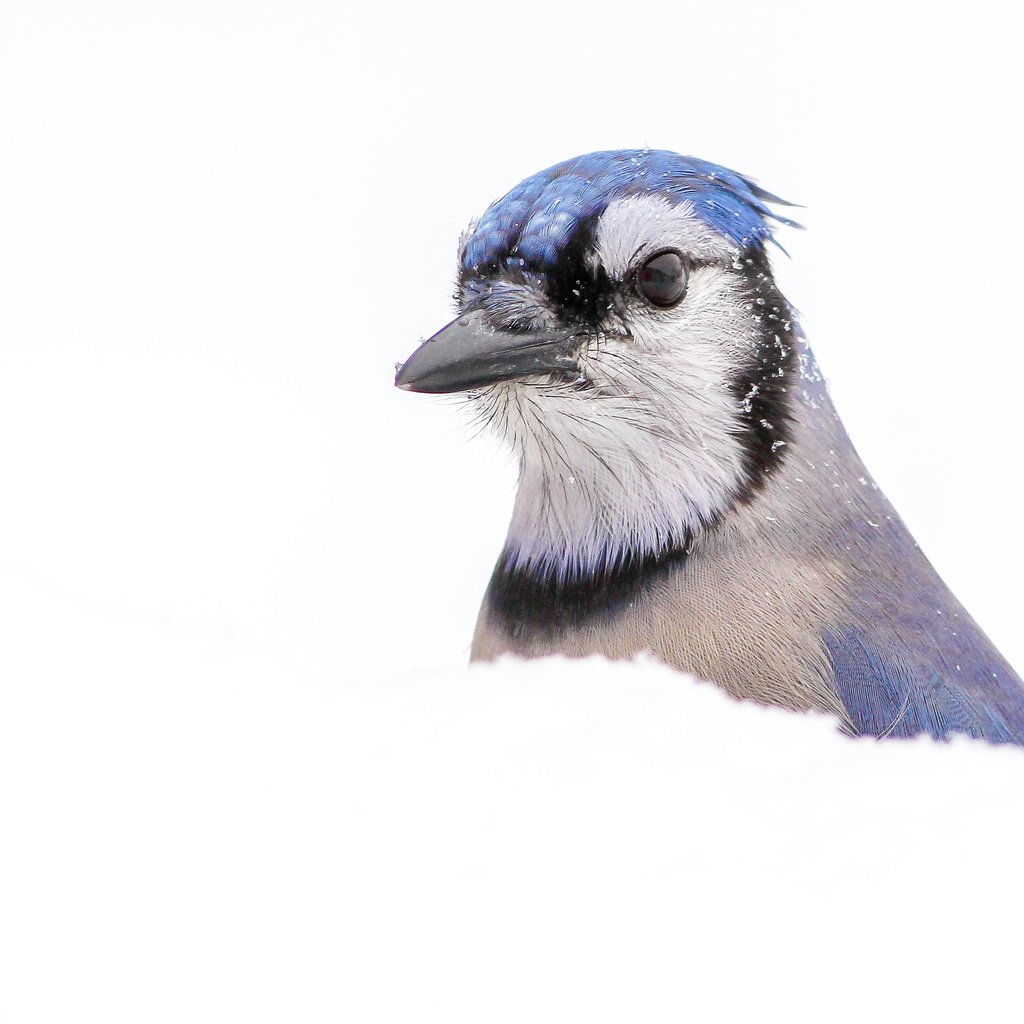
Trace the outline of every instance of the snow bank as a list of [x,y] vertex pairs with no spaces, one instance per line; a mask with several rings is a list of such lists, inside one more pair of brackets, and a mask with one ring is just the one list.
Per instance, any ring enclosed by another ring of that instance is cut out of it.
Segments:
[[116,615],[6,576],[0,589],[4,699],[1,724],[3,1020],[607,1021],[892,1019],[901,1011],[947,1019],[1007,1016],[1019,971],[1024,753],[961,741],[945,746],[926,741],[881,744],[845,739],[826,718],[796,716],[732,702],[714,688],[650,663],[567,662],[510,663],[441,675],[366,681],[312,675],[218,632]]
[[[231,0],[142,4],[32,0],[3,5],[0,281],[0,1022],[299,1021],[742,1021],[1018,1017],[1022,753],[970,745],[850,743],[823,720],[769,713],[652,665],[534,664],[465,672],[459,658],[506,531],[517,474],[472,434],[457,401],[430,401],[394,390],[392,365],[451,318],[451,276],[459,231],[515,181],[576,153],[649,143],[735,165],[804,207],[775,270],[806,328],[858,449],[930,558],[1013,665],[1022,668],[1019,408],[1007,383],[1024,379],[1024,350],[1011,330],[1021,275],[1015,259],[928,259],[931,252],[1003,253],[1024,227],[1022,203],[955,204],[969,181],[999,182],[1022,163],[1018,8],[996,0],[927,19],[928,46],[913,4],[775,5],[657,5],[630,19],[618,7],[465,5],[246,4]],[[616,76],[665,97],[678,95],[680,41],[728,39],[728,75],[720,45],[686,45],[687,82],[715,84],[679,117],[618,87],[552,118],[529,95],[579,95],[580,62],[553,59],[566,39],[577,53],[608,53],[608,23],[616,25]],[[514,70],[479,76],[482,42],[515,55]],[[488,85],[510,105],[481,103]]]

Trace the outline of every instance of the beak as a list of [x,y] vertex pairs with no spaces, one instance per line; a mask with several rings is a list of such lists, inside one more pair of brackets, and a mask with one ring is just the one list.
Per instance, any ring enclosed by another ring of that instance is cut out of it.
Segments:
[[452,393],[528,376],[553,374],[575,377],[579,372],[576,355],[583,341],[581,336],[568,331],[516,332],[491,328],[480,312],[474,310],[464,314],[422,344],[397,371],[395,385],[404,390],[423,393]]

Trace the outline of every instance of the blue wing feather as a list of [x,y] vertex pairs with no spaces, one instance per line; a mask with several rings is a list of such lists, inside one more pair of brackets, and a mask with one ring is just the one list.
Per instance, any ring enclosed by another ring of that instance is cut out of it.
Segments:
[[[908,737],[924,733],[942,740],[959,733],[998,743],[1024,744],[1024,704],[1019,682],[980,632],[963,640],[958,651],[933,650],[923,657],[919,645],[902,650],[882,647],[879,641],[872,642],[861,630],[851,627],[827,633],[824,639],[832,661],[836,688],[857,734],[879,737]],[[893,637],[883,633],[879,640],[892,642]]]

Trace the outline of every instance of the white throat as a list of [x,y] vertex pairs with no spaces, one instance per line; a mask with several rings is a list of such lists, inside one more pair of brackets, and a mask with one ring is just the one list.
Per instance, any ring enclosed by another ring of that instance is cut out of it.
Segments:
[[616,280],[643,254],[668,245],[703,259],[691,271],[686,294],[679,306],[664,311],[638,301],[617,310],[579,358],[586,386],[567,383],[519,382],[489,386],[473,398],[473,409],[511,445],[520,466],[519,486],[506,545],[507,566],[569,579],[682,547],[732,505],[745,485],[742,401],[731,386],[740,365],[750,360],[759,336],[743,280],[731,263],[727,243],[695,218],[689,203],[673,207],[652,196],[625,199],[607,209],[598,226],[595,257]]

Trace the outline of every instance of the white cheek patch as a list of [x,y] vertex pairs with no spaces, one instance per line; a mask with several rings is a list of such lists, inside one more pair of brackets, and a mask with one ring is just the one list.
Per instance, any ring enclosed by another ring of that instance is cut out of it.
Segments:
[[596,256],[613,280],[621,280],[628,270],[646,257],[666,248],[677,249],[699,260],[718,261],[738,253],[736,245],[709,227],[696,216],[693,203],[688,200],[673,206],[666,198],[653,195],[628,196],[611,204],[599,219],[596,232]]
[[744,284],[734,272],[721,265],[698,266],[690,271],[684,298],[678,306],[666,310],[654,307],[637,298],[631,302],[628,311],[628,323],[631,336],[638,347],[664,353],[663,358],[671,362],[674,357],[686,354],[707,364],[719,367],[734,367],[748,355],[758,333]]
[[580,390],[564,384],[507,384],[486,389],[474,400],[475,411],[509,440],[520,462],[520,483],[506,545],[512,565],[568,577],[681,546],[733,504],[745,483],[741,404],[731,384],[742,361],[749,358],[755,342],[754,327],[740,278],[725,267],[696,267],[682,303],[671,310],[630,310],[630,338],[609,334],[596,339],[581,356],[581,366],[591,387]]

